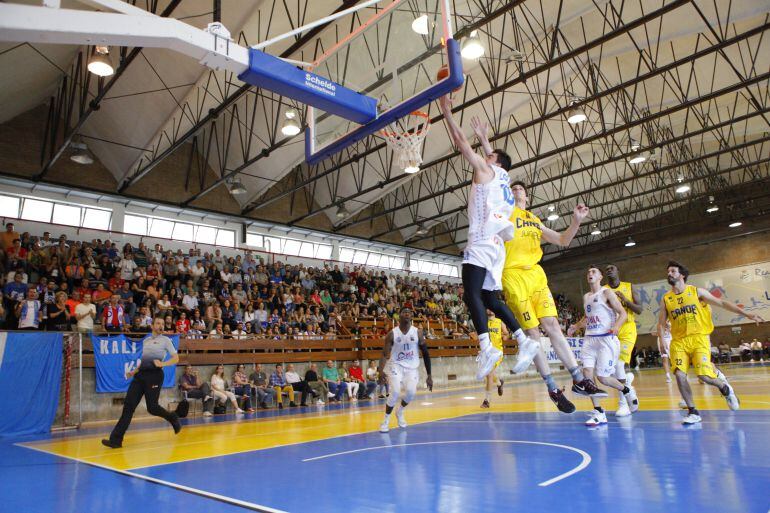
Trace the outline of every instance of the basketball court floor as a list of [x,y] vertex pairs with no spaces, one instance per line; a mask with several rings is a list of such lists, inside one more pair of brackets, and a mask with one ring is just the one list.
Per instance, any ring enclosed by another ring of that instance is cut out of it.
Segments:
[[[231,416],[190,419],[177,437],[163,421],[135,421],[120,450],[108,450],[99,443],[112,426],[104,425],[41,438],[0,441],[0,482],[3,489],[2,511],[29,512],[144,511],[349,511],[465,512],[530,510],[545,511],[674,511],[766,513],[770,506],[770,365],[732,365],[724,367],[742,400],[741,411],[728,411],[723,399],[710,387],[692,384],[704,419],[702,425],[682,426],[675,384],[667,384],[661,371],[641,371],[635,381],[642,403],[639,413],[598,428],[584,427],[585,414],[562,415],[556,412],[537,381],[508,385],[503,398],[494,397],[490,411],[478,408],[484,393],[478,388],[420,394],[408,410],[409,428],[378,433],[383,401],[271,411],[236,419]],[[590,408],[587,399],[576,401],[580,411]]]

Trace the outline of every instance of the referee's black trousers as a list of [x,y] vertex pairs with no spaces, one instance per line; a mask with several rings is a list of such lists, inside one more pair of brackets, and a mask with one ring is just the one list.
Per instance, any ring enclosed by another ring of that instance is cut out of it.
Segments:
[[160,406],[158,402],[164,378],[164,371],[160,368],[146,370],[140,370],[133,378],[127,391],[121,416],[110,436],[111,442],[122,443],[123,437],[129,426],[136,408],[144,395],[148,413],[152,415],[161,417],[173,424],[174,415]]

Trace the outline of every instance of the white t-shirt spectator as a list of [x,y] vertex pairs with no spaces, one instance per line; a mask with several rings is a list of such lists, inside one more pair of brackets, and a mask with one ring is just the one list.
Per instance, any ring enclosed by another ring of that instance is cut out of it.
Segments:
[[[77,328],[80,330],[85,330],[92,331],[94,326],[94,321],[93,316],[87,315],[77,321]],[[93,303],[87,304],[81,303],[76,306],[75,311],[76,316],[78,316],[91,312],[95,315],[96,313],[96,307]]]
[[287,371],[285,374],[285,378],[287,382],[287,383],[291,384],[298,383],[301,381],[299,374],[293,371]]
[[132,279],[137,268],[137,263],[132,259],[126,258],[121,260],[118,266],[120,273],[121,279],[128,281],[132,280]]
[[192,277],[196,280],[206,273],[206,268],[202,265],[200,265],[200,266],[196,264],[196,265],[192,267],[191,272]]
[[197,296],[192,296],[186,293],[183,298],[183,305],[189,310],[195,310],[199,305],[198,301]]

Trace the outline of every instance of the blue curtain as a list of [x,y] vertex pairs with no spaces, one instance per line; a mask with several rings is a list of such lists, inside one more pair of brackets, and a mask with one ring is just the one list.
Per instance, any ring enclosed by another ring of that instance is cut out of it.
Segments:
[[0,436],[15,436],[49,432],[55,417],[58,403],[62,369],[62,357],[63,339],[61,333],[45,333],[41,332],[19,333],[1,332],[0,337]]

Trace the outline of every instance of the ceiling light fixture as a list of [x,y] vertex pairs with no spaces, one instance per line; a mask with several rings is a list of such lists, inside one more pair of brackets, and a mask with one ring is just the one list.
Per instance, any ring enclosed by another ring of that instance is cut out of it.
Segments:
[[415,233],[417,235],[424,235],[428,233],[428,229],[427,228],[423,222],[420,222],[417,229]]
[[591,235],[596,236],[600,235],[602,233],[598,226],[599,225],[594,224],[593,227],[592,231],[590,233]]
[[426,14],[422,14],[413,21],[411,25],[412,30],[416,33],[422,35],[429,35],[429,28],[428,17]]
[[624,245],[626,246],[624,247],[632,247],[636,245],[636,243],[629,235],[628,239]]
[[286,136],[294,136],[300,133],[301,129],[298,120],[299,117],[297,111],[294,109],[289,109],[285,114],[286,119],[280,131]]
[[339,219],[342,219],[349,216],[350,215],[344,204],[343,204],[341,205],[340,205],[336,213],[336,217]]
[[247,193],[247,190],[239,179],[234,179],[230,182],[229,187],[230,193],[235,195],[239,195]]
[[473,30],[469,36],[464,39],[461,49],[461,54],[463,58],[471,60],[476,60],[483,56],[485,52],[485,50],[478,35],[478,30]]
[[740,221],[734,221],[728,225],[730,229],[731,228],[736,228],[742,226],[742,222]]
[[70,142],[70,146],[74,151],[70,158],[72,161],[82,165],[88,165],[93,164],[94,160],[93,156],[88,147],[82,140]]
[[94,52],[90,58],[87,67],[90,72],[98,76],[103,77],[114,75],[114,68],[109,57],[109,48],[106,46],[96,46]]
[[579,101],[578,99],[573,99],[570,103],[571,108],[568,113],[567,121],[571,124],[577,124],[583,122],[587,120],[587,116],[584,111],[582,107],[576,106]]
[[707,214],[708,213],[712,213],[716,212],[720,209],[719,208],[714,202],[714,198],[713,196],[709,196],[709,203],[706,209]]

